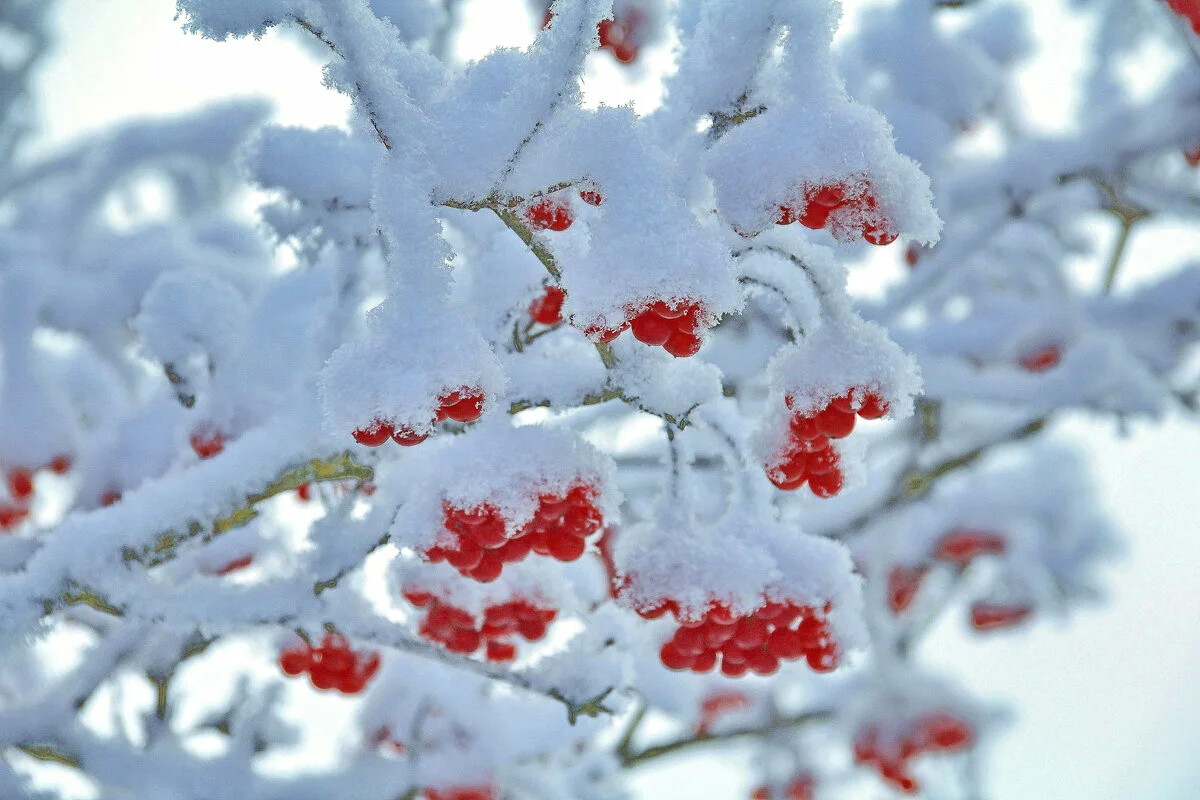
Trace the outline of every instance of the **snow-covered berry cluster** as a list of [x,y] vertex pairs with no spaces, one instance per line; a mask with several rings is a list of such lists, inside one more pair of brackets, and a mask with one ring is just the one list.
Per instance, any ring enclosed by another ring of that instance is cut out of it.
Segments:
[[889,404],[874,392],[856,388],[834,398],[821,408],[807,411],[793,409],[794,402],[790,394],[784,400],[791,413],[785,444],[764,467],[769,480],[781,490],[795,490],[807,483],[813,494],[819,497],[828,498],[838,493],[844,485],[844,477],[839,465],[839,453],[832,440],[845,438],[854,430],[856,416],[869,420],[879,419],[888,413]]
[[390,439],[401,446],[415,446],[428,438],[435,424],[449,420],[462,423],[474,422],[481,416],[485,399],[484,393],[477,388],[462,387],[456,390],[447,390],[438,396],[438,405],[431,420],[424,424],[398,423],[377,418],[365,427],[356,429],[351,433],[356,442],[367,447],[379,447]]
[[678,604],[668,601],[662,605],[638,611],[646,619],[654,619],[671,612],[681,625],[659,651],[663,665],[674,670],[689,670],[699,673],[710,672],[719,665],[721,672],[728,677],[739,677],[751,671],[759,675],[770,675],[778,671],[781,662],[804,659],[814,671],[823,673],[833,671],[839,663],[839,650],[826,620],[830,607],[818,610],[788,601],[769,601],[749,614],[738,614],[722,603],[713,601],[701,617],[680,616]]
[[517,653],[516,645],[510,637],[519,636],[531,642],[541,640],[545,635],[549,625],[557,616],[556,609],[540,606],[527,599],[519,598],[487,606],[480,617],[438,598],[430,592],[419,590],[407,590],[402,594],[411,604],[426,611],[418,632],[425,638],[443,645],[451,652],[467,655],[483,648],[487,661],[504,662],[515,660]]
[[888,245],[895,241],[898,235],[891,223],[882,213],[869,181],[860,176],[842,182],[813,185],[804,184],[795,195],[779,205],[775,223],[782,226],[798,222],[805,227],[816,230],[829,226],[836,231],[856,230],[866,242],[876,245]]
[[515,529],[497,507],[486,503],[470,508],[455,507],[447,501],[444,505],[444,529],[453,537],[450,542],[433,546],[424,551],[424,556],[434,563],[445,561],[464,575],[482,582],[494,581],[501,573],[505,564],[523,561],[531,552],[565,562],[574,561],[584,554],[589,537],[599,532],[603,525],[603,516],[598,506],[596,488],[578,483],[562,493],[538,493],[533,518]]
[[319,690],[335,689],[344,694],[356,694],[361,692],[378,671],[381,661],[378,652],[365,653],[352,650],[346,637],[337,633],[326,633],[317,648],[304,640],[283,650],[279,657],[279,666],[286,675],[293,676],[308,673],[312,685]]
[[909,761],[923,754],[939,752],[944,753],[958,752],[972,745],[975,739],[974,729],[969,723],[950,712],[941,711],[926,714],[915,719],[901,730],[885,732],[879,725],[868,725],[859,731],[854,740],[854,758],[856,763],[874,767],[885,781],[905,793],[915,794],[920,791],[920,784],[911,774]]
[[652,346],[661,346],[665,351],[678,358],[693,356],[698,352],[702,344],[700,331],[707,327],[706,315],[699,303],[687,300],[672,302],[654,300],[641,307],[628,306],[625,310],[625,322],[614,328],[589,327],[584,333],[596,341],[606,343],[613,341],[625,330],[630,330],[635,339]]

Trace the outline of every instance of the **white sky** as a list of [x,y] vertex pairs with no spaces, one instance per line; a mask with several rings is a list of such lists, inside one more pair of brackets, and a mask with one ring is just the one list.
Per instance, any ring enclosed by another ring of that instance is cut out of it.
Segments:
[[[1109,571],[1110,605],[1076,614],[1066,627],[1043,621],[1027,633],[978,638],[964,635],[960,618],[948,618],[921,652],[988,698],[1011,702],[1017,713],[1013,724],[986,752],[987,784],[996,800],[1115,800],[1200,797],[1200,767],[1194,754],[1200,741],[1200,682],[1194,678],[1200,655],[1200,539],[1197,535],[1196,453],[1200,452],[1200,426],[1176,419],[1160,427],[1135,426],[1132,438],[1117,440],[1110,421],[1075,419],[1062,431],[1088,448],[1106,505],[1126,534],[1129,552]],[[63,32],[57,52],[39,80],[40,107],[45,123],[40,149],[133,115],[179,111],[234,94],[267,96],[276,104],[278,121],[289,124],[338,124],[346,117],[347,101],[322,88],[319,67],[296,38],[270,34],[263,41],[209,42],[179,33],[172,0],[59,0]],[[1046,124],[1063,120],[1071,100],[1059,70],[1078,67],[1070,62],[1080,29],[1057,15],[1058,2],[1023,0],[1061,45],[1020,83],[1030,94],[1030,112]],[[743,777],[722,760],[684,770],[659,770],[642,776],[642,796],[654,799],[747,797]],[[472,0],[475,11],[491,12],[470,30],[462,52],[471,53],[495,44],[520,44],[531,36],[522,0]],[[1170,253],[1135,239],[1129,260],[1136,273],[1147,273],[1200,245],[1195,234],[1171,242]],[[611,81],[620,69],[604,58],[587,82],[593,96],[617,101],[625,90]],[[654,91],[640,95],[639,102],[654,102]]]

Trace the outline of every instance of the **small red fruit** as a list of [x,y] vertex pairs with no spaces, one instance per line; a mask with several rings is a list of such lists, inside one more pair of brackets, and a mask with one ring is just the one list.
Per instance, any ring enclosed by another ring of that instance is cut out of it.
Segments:
[[554,325],[562,322],[561,310],[565,299],[565,292],[557,286],[547,286],[542,296],[532,301],[529,307],[529,314],[534,322],[545,325]]
[[34,492],[33,475],[31,471],[23,467],[16,467],[9,471],[8,476],[8,488],[12,497],[17,500],[25,500],[32,496]]
[[1056,345],[1048,345],[1023,355],[1019,360],[1020,366],[1027,371],[1033,373],[1040,373],[1053,368],[1060,363],[1062,354],[1061,348]]
[[367,427],[354,430],[351,434],[357,443],[370,447],[378,447],[385,443],[393,434],[393,426],[388,422],[377,418]]
[[526,221],[533,230],[542,230],[563,231],[570,227],[574,220],[570,207],[559,198],[543,197],[533,202],[526,207],[524,214]]
[[226,438],[219,428],[212,425],[204,425],[194,430],[190,436],[190,443],[193,450],[201,459],[208,459],[222,452]]

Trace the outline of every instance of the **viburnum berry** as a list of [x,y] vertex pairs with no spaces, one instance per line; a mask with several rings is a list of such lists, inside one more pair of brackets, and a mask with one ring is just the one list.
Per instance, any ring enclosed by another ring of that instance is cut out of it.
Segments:
[[383,420],[377,418],[368,426],[356,429],[352,432],[352,436],[357,443],[369,447],[377,447],[382,445],[393,436],[393,428],[391,424]]
[[1028,372],[1035,373],[1044,372],[1057,366],[1061,362],[1062,350],[1058,345],[1048,345],[1026,353],[1019,358],[1019,365]]
[[24,506],[7,504],[0,504],[0,531],[9,530],[20,524],[29,514],[29,508]]
[[32,471],[24,467],[16,467],[8,471],[7,480],[9,493],[16,500],[25,500],[32,496],[34,492],[33,475]]
[[296,494],[298,499],[303,502],[307,502],[311,500],[312,494],[312,487],[311,483],[303,483],[296,487]]
[[423,792],[427,800],[495,800],[497,795],[493,787],[484,785],[468,786],[444,788],[437,790],[430,788],[425,788]]
[[784,786],[774,790],[769,785],[762,785],[756,788],[751,795],[752,800],[813,800],[816,784],[816,778],[806,772],[795,777]]
[[599,207],[602,204],[604,199],[601,191],[588,189],[588,190],[580,190],[580,197],[582,201],[590,205]]
[[390,431],[390,438],[397,444],[403,446],[414,446],[420,444],[428,438],[428,434],[418,433],[414,431],[406,426],[398,426]]
[[907,266],[911,269],[915,268],[919,263],[921,256],[921,247],[915,243],[910,243],[906,249],[904,256]]
[[528,309],[530,317],[534,322],[544,325],[554,325],[562,322],[561,310],[565,299],[565,292],[558,286],[547,286],[541,296],[532,301]]
[[531,202],[525,206],[523,214],[528,226],[534,230],[549,230],[560,232],[569,228],[574,221],[574,217],[569,205],[559,197],[545,196]]
[[226,436],[219,428],[211,424],[205,424],[193,430],[189,438],[190,444],[196,455],[202,459],[207,459],[213,457],[223,451],[226,441]]
[[828,605],[821,611],[791,602],[768,602],[749,614],[739,615],[722,603],[714,602],[699,619],[680,616],[678,605],[671,600],[655,608],[638,611],[643,617],[652,619],[671,611],[680,623],[673,636],[660,648],[660,660],[667,668],[678,671],[709,672],[719,665],[722,673],[729,677],[739,677],[751,671],[761,675],[770,675],[777,671],[782,661],[805,659],[815,672],[830,672],[838,666],[839,650],[827,623]]
[[280,669],[287,675],[294,676],[307,672],[314,687],[320,690],[334,689],[345,694],[356,694],[362,691],[378,670],[380,663],[379,653],[362,654],[351,650],[345,637],[336,633],[328,633],[323,637],[320,647],[314,648],[306,642],[301,642],[282,651],[279,658]]
[[1002,604],[978,602],[972,605],[970,611],[970,620],[972,628],[979,631],[985,631],[1013,627],[1022,623],[1031,615],[1033,610],[1031,606],[1023,604]]
[[928,571],[927,567],[919,566],[915,567],[899,565],[895,565],[891,569],[888,576],[887,589],[887,600],[889,609],[895,614],[899,614],[905,611],[910,606],[918,591]]
[[729,690],[715,692],[705,697],[701,704],[700,715],[695,730],[696,735],[704,735],[708,733],[715,722],[719,717],[727,713],[747,709],[752,705],[751,699],[741,692]]
[[633,63],[639,53],[642,30],[649,17],[642,9],[632,6],[628,6],[614,14],[614,18],[602,20],[598,25],[599,49],[610,49],[614,57],[623,64]]
[[577,560],[586,551],[586,538],[598,532],[603,526],[602,514],[596,502],[596,489],[584,484],[575,484],[562,494],[544,493],[538,495],[535,516],[517,531],[511,533],[503,516],[496,508],[486,503],[470,509],[458,508],[448,503],[443,503],[444,529],[454,535],[454,544],[436,545],[425,552],[425,557],[434,562],[445,561],[464,575],[482,582],[490,582],[500,576],[504,564],[519,562],[532,552],[566,562]]
[[254,562],[254,554],[247,554],[232,560],[220,567],[211,571],[211,574],[219,576],[225,576],[248,567]]
[[911,775],[909,761],[919,755],[934,752],[955,752],[969,747],[975,739],[973,728],[964,720],[949,712],[937,711],[920,717],[910,723],[900,734],[885,738],[877,725],[869,725],[860,730],[853,743],[855,763],[873,766],[884,780],[899,790],[909,794],[920,792],[920,785]]
[[49,470],[57,474],[65,474],[71,469],[72,463],[71,457],[65,454],[55,455],[48,465]]
[[935,547],[933,558],[963,567],[981,555],[999,555],[1006,551],[1006,541],[1003,536],[992,532],[958,528],[949,532],[940,539]]
[[1197,0],[1166,0],[1168,7],[1174,12],[1189,22],[1195,34],[1200,35],[1200,2]]
[[120,501],[122,497],[122,493],[114,489],[109,489],[103,493],[100,499],[100,504],[105,507],[113,505]]
[[464,387],[458,390],[445,392],[438,399],[439,404],[435,418],[437,422],[448,420],[466,423],[475,421],[481,416],[485,398],[483,393],[480,389]]
[[1195,167],[1200,165],[1200,144],[1198,144],[1184,151],[1184,157],[1189,166]]
[[[793,410],[783,447],[763,466],[768,478],[777,488],[787,491],[798,489],[807,482],[814,495],[823,498],[835,496],[844,487],[844,476],[840,468],[838,451],[832,445],[832,440],[846,437],[854,430],[856,416],[865,419],[878,419],[889,411],[888,403],[876,392],[860,392],[856,402],[855,392],[851,390],[833,399],[820,408],[807,412]],[[795,399],[789,394],[784,400],[790,410],[796,405]]]
[[494,604],[485,608],[481,617],[477,617],[436,597],[431,593],[418,590],[407,590],[404,595],[413,605],[428,610],[418,630],[421,636],[442,645],[451,652],[467,655],[483,648],[486,660],[497,662],[511,661],[516,658],[517,650],[510,637],[519,636],[529,641],[537,641],[544,637],[550,624],[557,616],[556,610],[519,597],[507,602]]

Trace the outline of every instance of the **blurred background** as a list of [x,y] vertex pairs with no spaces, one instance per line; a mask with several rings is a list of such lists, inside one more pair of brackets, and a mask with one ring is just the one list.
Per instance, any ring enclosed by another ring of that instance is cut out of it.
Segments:
[[[1177,415],[1156,426],[1134,424],[1120,431],[1111,419],[1077,414],[1057,424],[1054,435],[1079,443],[1089,453],[1103,503],[1125,538],[1125,552],[1107,568],[1105,602],[1074,616],[1069,626],[1042,619],[1030,627],[982,638],[969,636],[958,617],[948,615],[924,644],[923,659],[956,675],[983,698],[1008,704],[1014,709],[1009,728],[985,746],[984,783],[998,799],[1200,798],[1200,682],[1193,677],[1200,658],[1200,502],[1197,497],[1200,426]],[[130,117],[178,113],[230,96],[258,96],[273,103],[275,122],[315,127],[347,124],[349,101],[322,86],[321,53],[294,33],[273,31],[262,39],[214,43],[181,32],[172,0],[57,0],[57,45],[35,79],[37,131],[26,144],[26,156],[50,152],[85,134]],[[1089,25],[1068,0],[1021,0],[1043,41],[1055,43],[1024,69],[1018,84],[1021,105],[1033,125],[1050,132],[1071,125],[1076,111],[1072,78],[1085,68]],[[748,776],[724,749],[719,760],[692,756],[686,769],[671,761],[638,774],[640,796],[661,799],[748,796]],[[539,24],[523,0],[468,0],[464,6],[465,28],[453,51],[464,60],[502,45],[527,45]],[[669,47],[658,44],[631,71],[610,59],[592,59],[584,89],[589,103],[633,103],[640,112],[652,109],[660,96],[654,76],[670,65]],[[1179,227],[1164,236],[1134,238],[1122,281],[1138,282],[1200,249],[1200,228]],[[882,252],[855,270],[855,286],[871,287],[902,274],[899,252]],[[1131,68],[1132,81],[1153,81],[1165,54],[1149,53]],[[847,31],[872,5],[861,0],[845,0]],[[1097,248],[1104,248],[1113,231],[1097,227]],[[255,197],[246,197],[246,213],[254,213]]]

